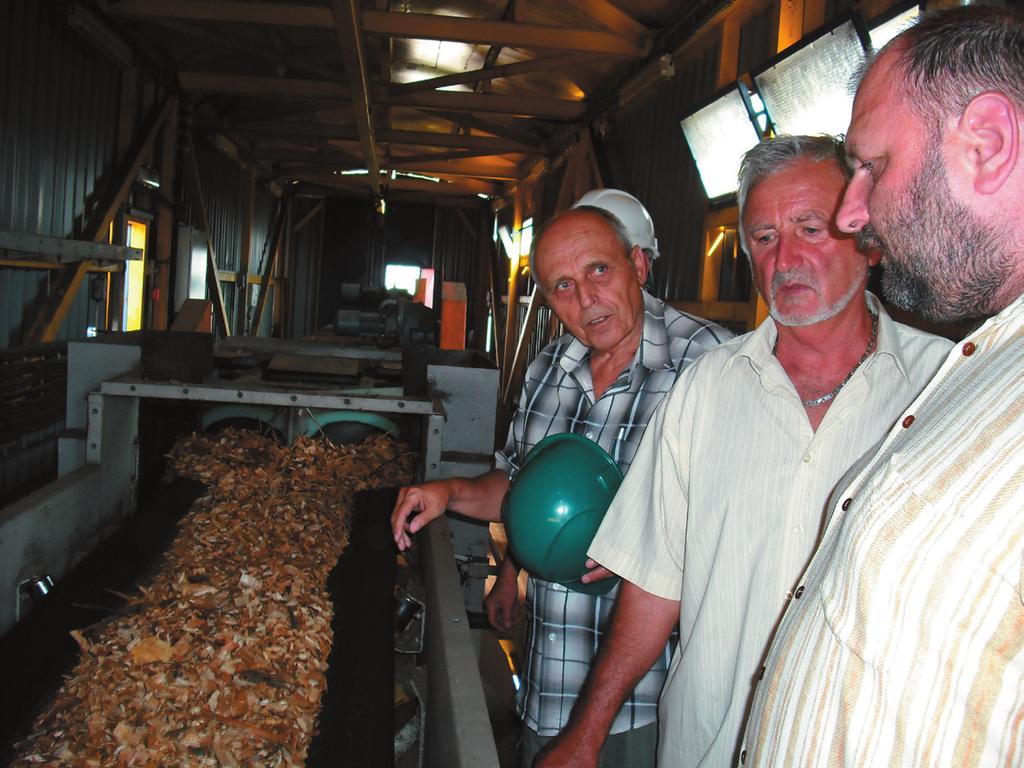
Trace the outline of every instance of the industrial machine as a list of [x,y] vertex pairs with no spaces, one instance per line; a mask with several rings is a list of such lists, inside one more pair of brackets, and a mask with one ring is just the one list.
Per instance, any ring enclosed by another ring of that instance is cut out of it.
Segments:
[[381,288],[345,283],[340,287],[341,307],[335,312],[334,333],[345,336],[370,337],[382,346],[419,344],[435,345],[437,338],[437,317],[435,312],[423,304],[413,301],[406,291],[387,291]]
[[[230,339],[213,346],[207,334],[122,335],[68,344],[67,432],[59,443],[59,480],[0,511],[0,636],[22,623],[28,613],[41,615],[50,591],[57,588],[98,548],[137,517],[139,486],[152,450],[147,413],[191,413],[197,427],[211,428],[245,418],[287,440],[316,433],[340,439],[350,428],[400,433],[418,448],[419,479],[478,473],[489,466],[493,442],[498,371],[466,352],[454,353],[411,344],[383,348],[340,345],[321,340],[283,342],[256,338]],[[426,681],[420,680],[419,759],[412,764],[447,766],[497,766],[497,759],[466,612],[467,603],[478,609],[486,573],[487,528],[454,521],[456,536],[442,519],[422,535],[410,588],[397,606],[403,621],[398,650],[419,650],[426,661]],[[400,307],[395,315],[399,338],[411,339],[426,326]],[[297,380],[288,382],[281,374],[288,368],[299,370]],[[395,558],[388,536],[385,557]]]

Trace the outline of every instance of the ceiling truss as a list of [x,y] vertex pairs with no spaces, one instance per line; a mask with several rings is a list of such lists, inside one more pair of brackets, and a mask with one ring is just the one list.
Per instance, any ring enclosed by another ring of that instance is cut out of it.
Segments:
[[[617,0],[568,0],[552,10],[524,0],[478,0],[493,11],[475,16],[453,15],[427,0],[402,5],[413,12],[388,11],[388,0],[327,0],[292,3],[237,0],[100,0],[102,9],[122,28],[167,46],[167,57],[178,64],[177,78],[184,94],[216,111],[221,129],[236,140],[251,158],[272,169],[278,179],[302,182],[309,188],[360,190],[379,196],[384,188],[445,195],[500,194],[503,184],[519,182],[538,156],[552,152],[551,136],[563,136],[587,116],[587,94],[624,65],[648,57],[656,32],[624,11]],[[421,64],[419,75],[396,77],[416,52],[416,41],[437,41],[438,60],[433,72]],[[446,69],[439,59],[442,45],[464,46],[463,65]],[[437,177],[441,182],[392,176],[396,170]]]

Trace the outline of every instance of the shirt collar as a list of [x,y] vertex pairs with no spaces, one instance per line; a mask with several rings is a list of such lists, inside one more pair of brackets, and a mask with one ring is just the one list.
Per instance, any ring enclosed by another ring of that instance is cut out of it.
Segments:
[[[631,368],[639,364],[650,370],[668,369],[673,367],[669,352],[668,335],[665,320],[665,304],[642,289],[644,317],[642,335],[638,351]],[[559,361],[560,368],[571,374],[589,359],[591,349],[575,337],[571,337]]]
[[[722,368],[719,377],[723,376],[726,370],[733,361],[742,358],[746,359],[759,375],[764,369],[774,361],[774,349],[778,334],[775,320],[770,316],[754,331],[745,335],[734,351],[728,364]],[[876,344],[876,354],[872,356],[889,355],[894,361],[901,374],[909,381],[906,362],[899,341],[898,332],[893,322],[877,297],[866,290],[864,296],[869,310],[879,318],[878,336]]]
[[888,355],[893,359],[897,368],[903,376],[905,380],[910,381],[907,364],[899,340],[899,334],[894,322],[885,310],[880,301],[875,295],[869,292],[865,292],[865,296],[869,309],[878,315],[879,320],[878,333],[875,356]]

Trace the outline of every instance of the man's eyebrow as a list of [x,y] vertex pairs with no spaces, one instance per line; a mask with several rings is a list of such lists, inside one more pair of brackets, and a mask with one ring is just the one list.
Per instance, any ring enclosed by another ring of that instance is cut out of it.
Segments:
[[796,222],[804,222],[810,220],[829,220],[832,218],[823,211],[815,209],[810,209],[799,214],[795,219]]

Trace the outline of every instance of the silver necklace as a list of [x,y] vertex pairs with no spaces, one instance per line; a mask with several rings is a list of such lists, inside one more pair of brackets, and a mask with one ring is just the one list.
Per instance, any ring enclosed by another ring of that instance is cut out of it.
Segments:
[[872,320],[869,342],[862,356],[841,382],[832,390],[816,398],[808,400],[801,400],[803,407],[816,407],[821,405],[834,399],[842,389],[849,381],[857,370],[865,361],[873,351],[877,340],[878,320],[878,314],[871,314]]

